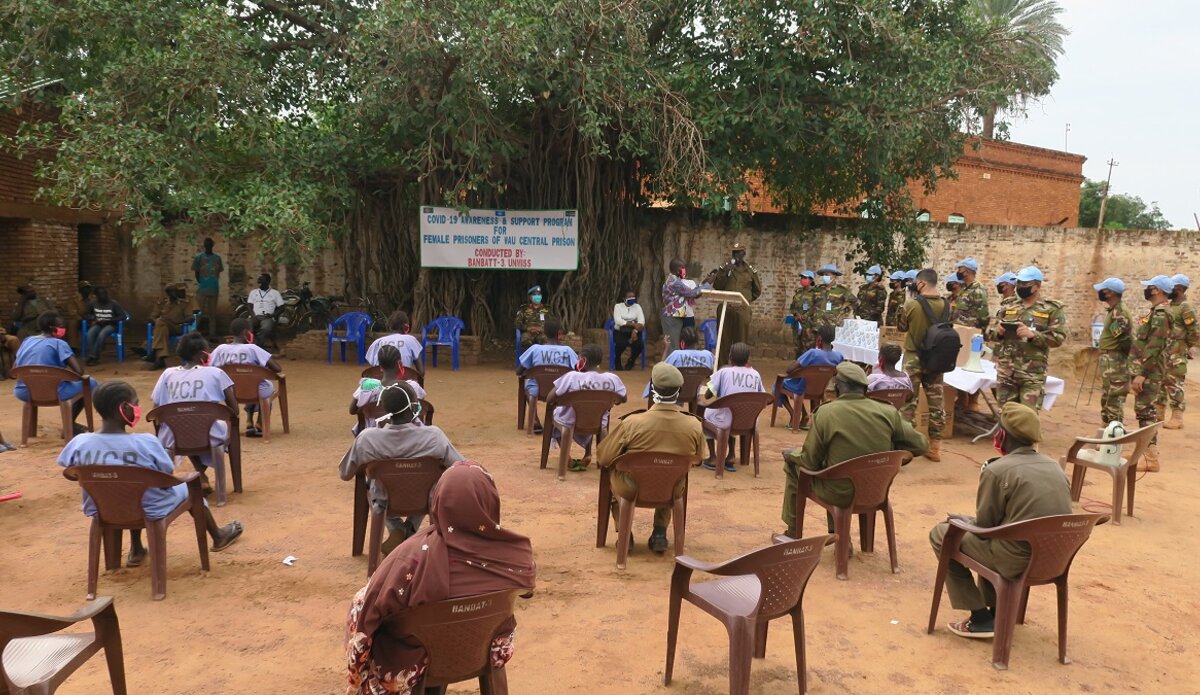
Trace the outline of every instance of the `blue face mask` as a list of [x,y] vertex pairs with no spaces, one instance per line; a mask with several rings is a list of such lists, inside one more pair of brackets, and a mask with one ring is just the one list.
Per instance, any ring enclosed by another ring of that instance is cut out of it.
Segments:
[[873,275],[869,275],[867,277],[867,281],[870,283],[876,282],[877,276]]
[[541,304],[543,298],[541,294],[535,294],[531,296],[531,301],[535,304]]
[[636,302],[636,298],[626,298],[624,303],[628,306],[632,306],[637,303]]
[[833,278],[829,275],[823,275],[822,274],[821,279],[822,284],[826,284],[826,285],[831,283]]

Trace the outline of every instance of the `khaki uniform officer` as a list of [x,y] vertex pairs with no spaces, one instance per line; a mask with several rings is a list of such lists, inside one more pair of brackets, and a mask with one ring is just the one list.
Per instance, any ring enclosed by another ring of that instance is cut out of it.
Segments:
[[[732,258],[711,272],[706,279],[716,290],[740,292],[750,302],[756,301],[762,292],[762,285],[757,270],[745,261],[746,249],[741,243],[735,243],[732,247]],[[745,305],[723,304],[723,311],[727,313],[717,355],[728,358],[730,345],[741,342],[749,342],[749,335],[752,312],[750,307]]]
[[[706,451],[701,420],[675,405],[684,382],[681,371],[669,364],[660,361],[652,370],[651,383],[651,394],[655,403],[650,409],[626,415],[597,447],[597,460],[600,467],[608,468],[617,457],[625,453],[649,451],[692,457],[698,462],[704,458]],[[648,544],[652,552],[663,553],[667,548],[666,528],[671,518],[671,508],[661,507],[654,510],[653,531]],[[634,499],[637,493],[636,483],[624,473],[614,469],[605,474],[610,475],[612,494],[627,499]],[[686,477],[675,486],[673,494],[676,500],[686,492]],[[615,518],[617,506],[614,498],[613,512]]]
[[153,342],[145,360],[152,363],[151,369],[165,369],[165,357],[169,354],[169,337],[180,335],[183,323],[191,316],[190,305],[186,298],[186,284],[176,283],[165,287],[166,298],[160,302],[154,319]]

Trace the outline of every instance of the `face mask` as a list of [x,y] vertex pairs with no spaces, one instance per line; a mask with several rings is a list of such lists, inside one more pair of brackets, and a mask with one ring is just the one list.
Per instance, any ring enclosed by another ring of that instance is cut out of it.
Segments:
[[364,378],[360,384],[360,389],[363,391],[373,391],[382,387],[382,383],[380,380],[372,378]]
[[832,281],[832,276],[828,275],[821,275],[821,280],[822,284],[829,285]]
[[889,284],[889,288],[893,290],[897,290],[900,289],[900,284],[896,282],[890,282]]
[[1153,293],[1151,288],[1145,288],[1144,291],[1144,297],[1147,301],[1151,301],[1153,298]]
[[200,358],[197,363],[201,366],[208,366],[211,356],[209,352],[205,351],[200,353]]
[[253,344],[255,341],[255,334],[251,331],[246,331],[245,336],[245,341],[249,344]]
[[142,412],[140,404],[133,404],[126,402],[119,407],[119,412],[124,422],[130,427],[135,427],[140,420]]
[[745,252],[735,252],[732,257],[733,263],[740,263],[744,260],[745,256]]
[[1167,295],[1169,299],[1173,300],[1177,298],[1178,296],[1178,292],[1174,290]]
[[800,282],[802,288],[806,288],[810,287],[811,283],[811,281],[807,278],[802,278]]
[[1002,296],[1005,294],[1003,285],[998,285],[996,288],[998,294]]
[[876,276],[874,275],[867,275],[866,278],[868,283],[872,283],[876,281]]
[[632,306],[637,303],[636,302],[636,298],[626,298],[624,303],[628,306]]
[[993,437],[993,447],[999,454],[1004,454],[1003,447],[1005,439],[1005,431],[1002,429],[998,429]]
[[67,332],[66,327],[55,327],[51,333],[52,336],[56,338],[61,339],[66,336]]
[[541,294],[535,294],[531,296],[531,301],[535,304],[541,304],[543,298]]
[[1016,292],[1018,296],[1022,299],[1027,299],[1032,296],[1034,292],[1034,288],[1030,286],[1024,287],[1017,287]]
[[1098,291],[1097,293],[1098,299],[1101,303],[1106,302],[1106,295],[1104,291]]
[[686,268],[681,268],[678,273],[678,277],[682,279],[686,278],[687,273]]

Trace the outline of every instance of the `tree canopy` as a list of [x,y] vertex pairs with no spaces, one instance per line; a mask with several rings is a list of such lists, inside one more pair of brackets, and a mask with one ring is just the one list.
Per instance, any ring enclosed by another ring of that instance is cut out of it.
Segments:
[[190,225],[219,224],[228,235],[262,235],[280,258],[299,258],[336,241],[345,254],[350,292],[414,308],[417,315],[466,311],[479,331],[498,323],[490,312],[510,309],[487,298],[523,285],[528,276],[419,270],[416,235],[416,206],[579,208],[581,269],[551,281],[553,307],[571,323],[598,321],[600,309],[586,299],[641,279],[659,241],[637,233],[635,212],[653,199],[723,215],[725,200],[739,201],[748,188],[746,172],[760,171],[766,192],[791,212],[867,199],[874,221],[855,227],[861,253],[875,262],[909,266],[924,255],[920,226],[902,222],[916,216],[905,187],[913,179],[934,187],[962,152],[963,132],[977,104],[1008,97],[1028,88],[1021,72],[1039,59],[1012,49],[1012,35],[980,17],[965,0],[164,0],[25,0],[0,8],[0,69],[18,84],[57,78],[59,87],[39,94],[59,109],[59,122],[28,128],[15,145],[28,149],[55,146],[59,155],[48,167],[48,198],[121,210],[143,237]]
[[[1156,202],[1146,203],[1141,197],[1124,194],[1110,194],[1105,207],[1104,229],[1138,229],[1167,230],[1173,227],[1163,215]],[[1081,188],[1079,215],[1079,226],[1087,228],[1097,227],[1101,202],[1106,184],[1102,181],[1089,180],[1085,180]]]

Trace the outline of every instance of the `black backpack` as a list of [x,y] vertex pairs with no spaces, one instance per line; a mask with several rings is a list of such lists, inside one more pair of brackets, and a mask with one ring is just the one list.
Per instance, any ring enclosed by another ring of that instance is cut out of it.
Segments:
[[950,301],[944,301],[944,316],[939,320],[934,314],[927,299],[917,294],[917,299],[930,323],[930,326],[918,351],[919,359],[924,372],[935,374],[950,372],[955,369],[959,351],[962,346],[961,339],[951,320]]

